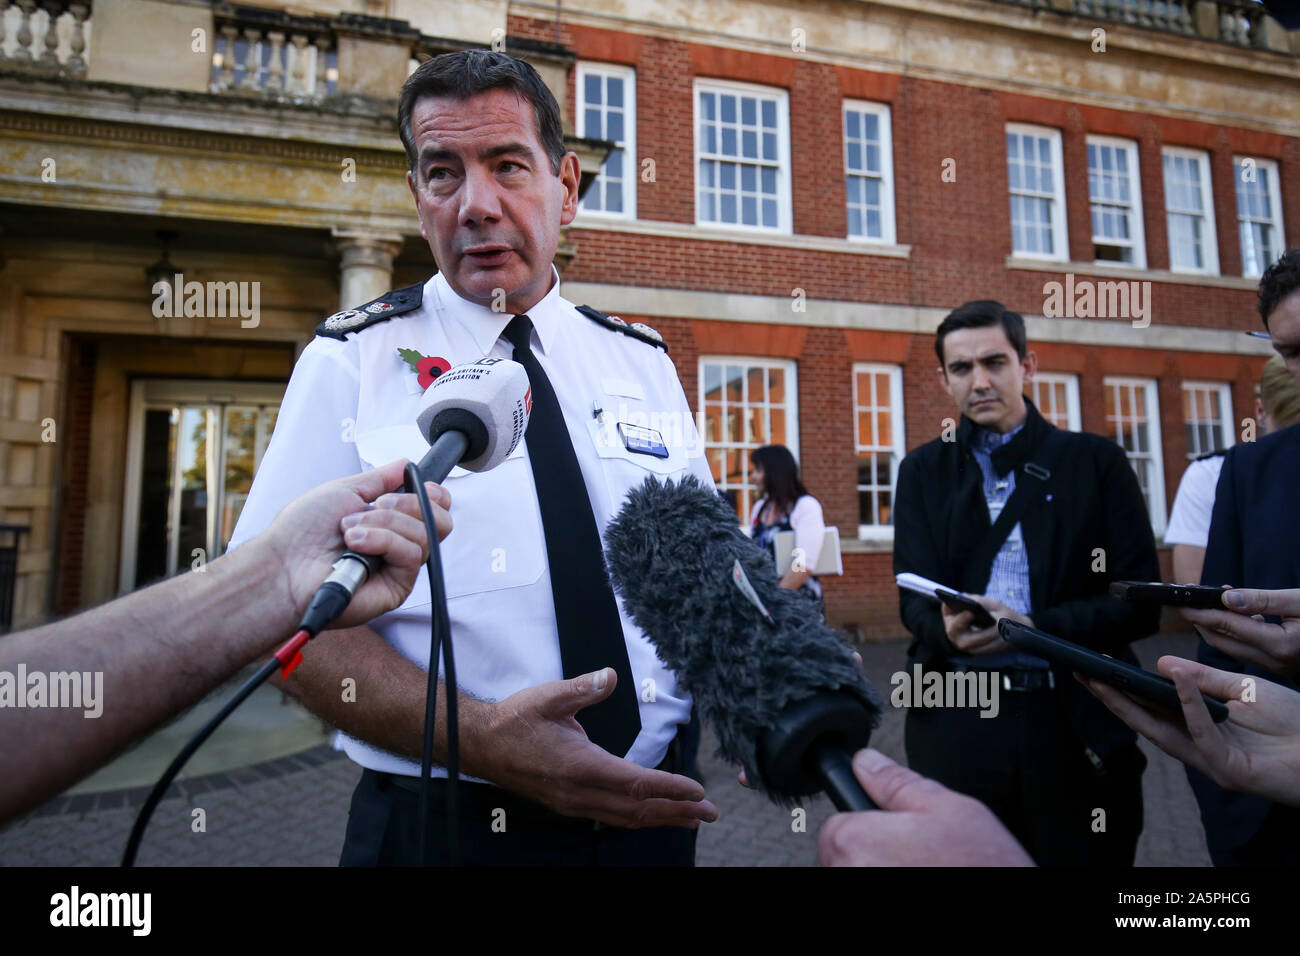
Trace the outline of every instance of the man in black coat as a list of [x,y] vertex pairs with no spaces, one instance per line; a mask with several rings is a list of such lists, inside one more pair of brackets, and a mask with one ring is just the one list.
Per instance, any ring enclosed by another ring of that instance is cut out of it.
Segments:
[[[1129,643],[1158,629],[1158,608],[1124,603],[1107,595],[1111,580],[1158,580],[1160,573],[1146,503],[1124,451],[1107,437],[1056,430],[1022,393],[1037,363],[1027,348],[1023,319],[994,301],[977,301],[959,307],[940,324],[936,339],[940,378],[962,416],[938,438],[910,452],[899,468],[894,517],[894,571],[915,573],[972,596],[996,619],[1007,617],[1133,663]],[[1131,865],[1142,823],[1141,773],[1145,765],[1134,734],[1063,669],[1008,646],[994,627],[973,628],[971,612],[953,613],[925,596],[901,590],[901,616],[912,637],[907,670],[977,672],[977,678],[995,680],[999,694],[995,717],[961,706],[910,707],[905,727],[909,766],[987,804],[1041,865]]]
[[[1300,424],[1270,434],[1256,442],[1243,442],[1228,450],[1218,483],[1201,583],[1267,589],[1300,588],[1300,441]],[[1198,801],[1212,859],[1219,866],[1300,865],[1300,810],[1223,788],[1190,767],[1187,772]],[[1291,249],[1264,273],[1259,286],[1259,312],[1276,348],[1300,383],[1300,249]],[[1198,657],[1201,662],[1230,672],[1244,672],[1300,690],[1295,661],[1270,660],[1268,667],[1244,663],[1201,640]],[[1213,631],[1201,627],[1201,632],[1215,638]]]

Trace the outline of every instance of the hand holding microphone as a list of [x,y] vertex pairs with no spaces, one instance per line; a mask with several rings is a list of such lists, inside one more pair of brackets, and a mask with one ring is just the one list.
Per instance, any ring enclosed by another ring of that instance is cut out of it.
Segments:
[[[123,856],[123,866],[131,866],[154,808],[190,756],[243,701],[279,667],[284,680],[302,659],[302,647],[338,618],[355,625],[390,607],[392,598],[404,599],[419,570],[408,561],[414,554],[389,534],[406,537],[405,515],[395,506],[393,515],[357,519],[350,537],[360,550],[346,550],[332,565],[332,572],[315,591],[293,637],[193,736],[156,783],[137,816]],[[448,370],[427,389],[417,423],[432,446],[417,467],[408,463],[402,468],[406,492],[418,492],[422,483],[440,483],[458,462],[471,470],[486,470],[505,460],[524,434],[530,406],[527,375],[522,366],[507,359],[486,358]],[[431,761],[438,651],[445,638],[448,687],[455,688],[454,670],[436,546],[427,551],[434,605],[422,778],[427,783]],[[307,594],[312,579],[319,580],[320,567],[345,541],[346,531],[335,539],[333,530],[323,538],[301,538],[290,531],[282,546],[283,568],[302,568],[303,549],[315,549],[322,561],[306,563],[311,570],[289,573],[288,594]],[[369,489],[376,496],[398,477],[390,469],[372,477],[357,476],[351,485],[338,489],[342,499],[332,505],[355,511]],[[417,495],[427,543],[450,532],[449,515],[443,532],[432,496]],[[457,771],[455,696],[449,696],[448,713],[449,750],[447,764],[453,788]],[[307,527],[290,505],[287,509],[289,529]],[[397,565],[388,569],[376,555],[397,554]],[[344,616],[357,594],[371,599]],[[427,810],[427,789],[421,793],[421,810]],[[454,788],[449,794],[449,809],[455,808]],[[444,508],[451,500],[443,493],[438,495]],[[421,813],[421,827],[429,816]],[[372,577],[376,586],[365,587]]]
[[818,837],[819,863],[828,866],[1033,866],[1031,858],[988,808],[974,798],[953,791],[898,764],[874,749],[863,749],[854,755],[852,765],[856,778],[884,813],[838,813],[824,823]]
[[[427,556],[427,541],[419,506],[413,495],[401,493],[405,460],[399,460],[370,471],[332,481],[288,504],[262,533],[244,546],[270,574],[281,579],[287,608],[292,609],[292,619],[283,624],[286,630],[301,618],[312,596],[345,547],[370,557],[382,557],[375,571],[334,624],[339,627],[353,627],[398,607],[410,592]],[[439,540],[452,531],[451,496],[445,488],[429,481],[426,485],[434,511]]]
[[[508,359],[488,357],[453,367],[438,377],[425,392],[416,425],[431,447],[417,466],[406,468],[406,491],[414,493],[417,480],[441,484],[455,465],[476,472],[490,470],[508,457],[525,434],[531,403],[527,374],[521,365]],[[380,565],[367,554],[351,548],[332,565],[333,570],[316,591],[298,628],[313,637],[339,618],[368,577],[376,572]],[[362,623],[369,618],[357,617],[352,623]]]

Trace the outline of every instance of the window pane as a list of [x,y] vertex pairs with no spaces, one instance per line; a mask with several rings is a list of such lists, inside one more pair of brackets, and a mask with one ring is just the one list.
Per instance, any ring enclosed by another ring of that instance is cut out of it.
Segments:
[[744,370],[741,366],[729,365],[726,369],[726,380],[727,384],[726,399],[729,403],[738,403],[744,400]]
[[768,442],[774,444],[788,444],[788,438],[786,428],[786,413],[784,408],[774,407],[769,411],[771,430]]
[[777,368],[769,369],[767,378],[768,386],[769,401],[774,404],[784,404],[785,400],[784,385],[784,370]]
[[869,412],[861,411],[857,413],[858,427],[858,435],[857,440],[860,445],[875,445],[876,443],[873,429],[872,427],[873,417]]

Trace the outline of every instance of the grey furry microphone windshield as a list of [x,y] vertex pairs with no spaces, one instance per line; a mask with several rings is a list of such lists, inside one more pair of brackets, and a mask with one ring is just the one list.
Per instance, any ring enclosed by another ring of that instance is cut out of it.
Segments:
[[882,707],[841,636],[823,622],[815,603],[796,591],[780,588],[772,558],[740,531],[734,510],[715,492],[688,475],[675,484],[650,478],[631,493],[605,533],[610,574],[630,616],[657,647],[658,656],[673,670],[719,738],[719,756],[744,766],[748,780],[776,802],[786,805],[825,789],[841,809],[874,809],[851,772],[850,754],[868,742]]

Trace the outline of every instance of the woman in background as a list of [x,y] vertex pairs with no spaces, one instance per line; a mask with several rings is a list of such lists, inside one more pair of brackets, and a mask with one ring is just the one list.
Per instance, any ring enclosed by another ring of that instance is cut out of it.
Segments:
[[757,499],[751,513],[751,538],[775,557],[774,536],[777,531],[794,531],[794,561],[779,582],[783,588],[802,589],[820,602],[822,594],[820,583],[811,574],[819,559],[825,535],[825,528],[822,507],[808,492],[800,480],[798,466],[788,448],[781,445],[767,445],[754,450],[751,454],[750,482],[755,486]]

